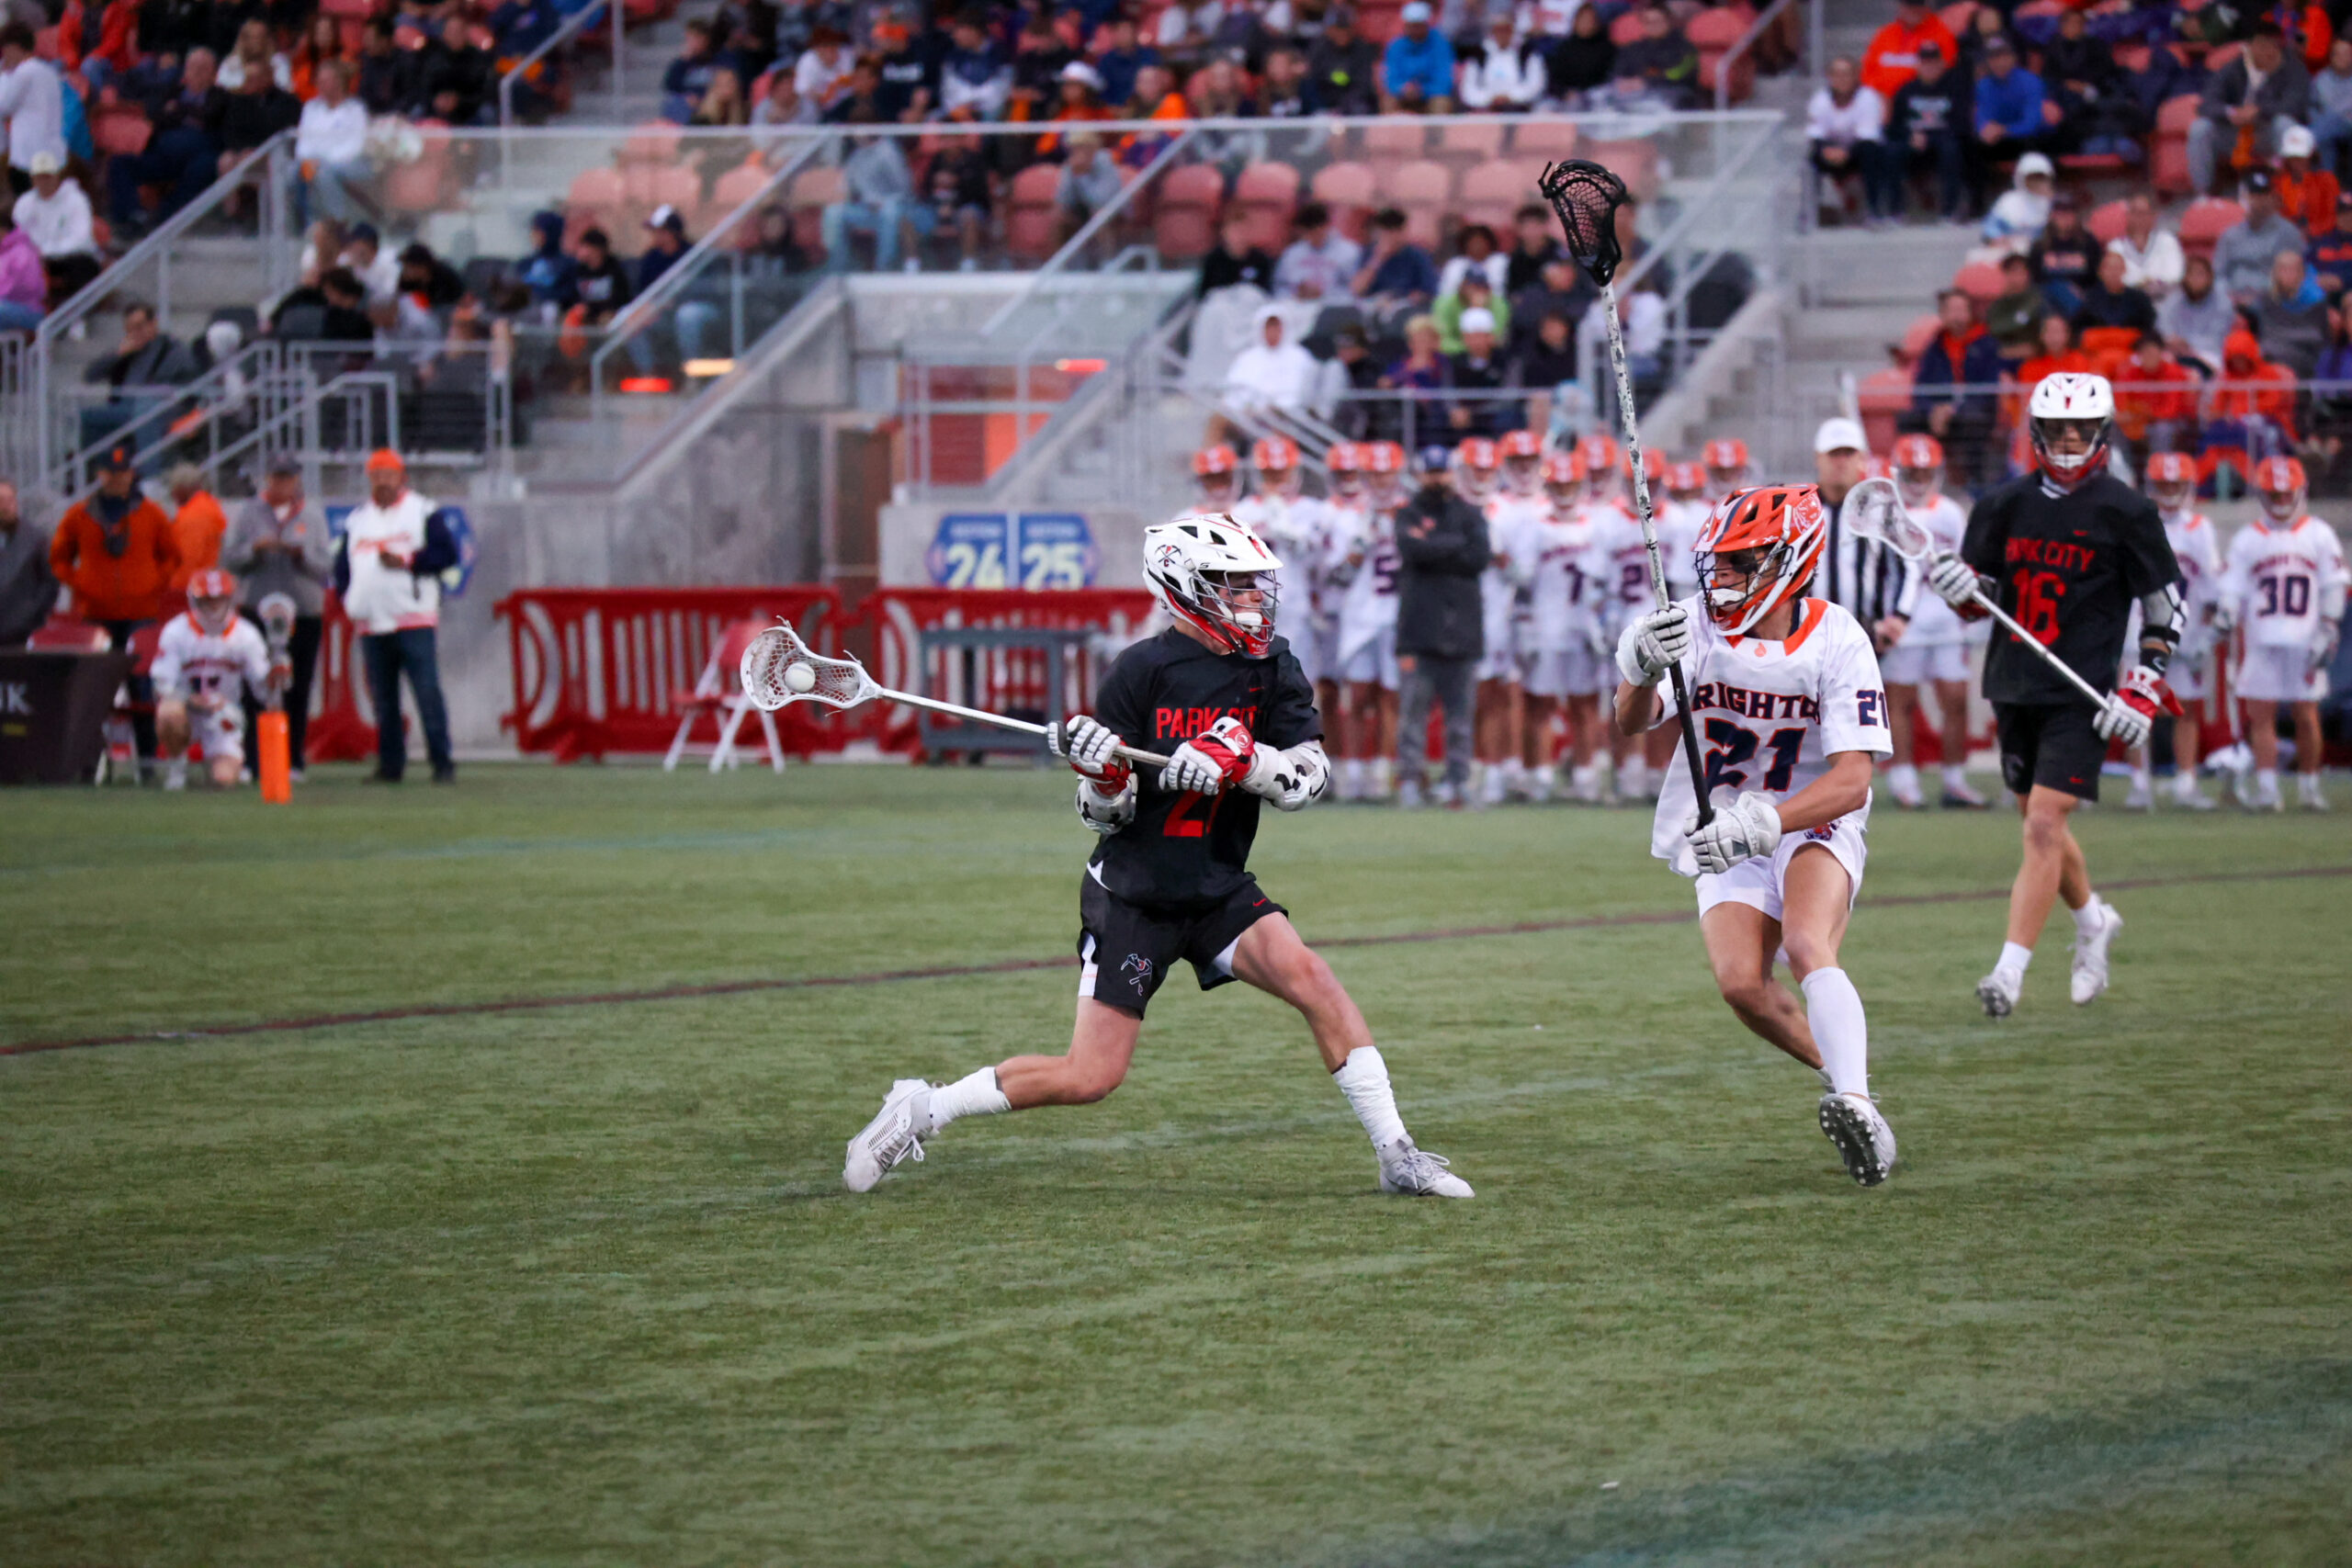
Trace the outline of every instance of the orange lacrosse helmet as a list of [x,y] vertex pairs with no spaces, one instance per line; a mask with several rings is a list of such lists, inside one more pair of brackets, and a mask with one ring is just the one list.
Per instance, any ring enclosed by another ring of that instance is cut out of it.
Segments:
[[1811,580],[1826,539],[1826,523],[1817,486],[1804,484],[1765,486],[1736,492],[1713,507],[1697,543],[1693,557],[1711,617],[1726,634],[1737,636],[1749,630],[1776,606],[1797,596]]
[[1677,498],[1696,497],[1704,494],[1709,482],[1707,468],[1701,463],[1682,463],[1670,466],[1666,484],[1669,493]]
[[1923,433],[1901,435],[1894,445],[1891,457],[1898,490],[1906,507],[1925,505],[1937,492],[1945,458],[1940,444],[1933,437]]
[[[1670,465],[1664,454],[1653,447],[1643,452],[1645,476],[1649,485],[1654,489],[1663,485],[1667,479]],[[1623,476],[1630,486],[1633,475],[1630,453],[1620,457],[1617,464]]]
[[1379,440],[1362,448],[1364,470],[1374,474],[1398,475],[1404,471],[1406,465],[1404,450],[1398,443]]
[[1332,494],[1351,497],[1363,489],[1364,460],[1363,448],[1355,442],[1341,441],[1333,444],[1328,450],[1324,459]]
[[1251,466],[1261,472],[1295,469],[1299,462],[1299,453],[1295,443],[1287,437],[1278,435],[1260,439],[1254,444],[1251,453]]
[[1726,482],[1735,482],[1746,474],[1750,459],[1745,442],[1735,438],[1719,438],[1708,441],[1702,448],[1702,462],[1718,479]]
[[1240,487],[1238,457],[1231,447],[1222,443],[1202,448],[1193,455],[1193,469],[1200,494],[1208,504],[1220,509],[1229,505],[1238,497]]
[[1464,440],[1454,448],[1451,461],[1457,486],[1470,500],[1482,501],[1491,493],[1495,486],[1500,459],[1495,441],[1483,437],[1473,436]]
[[225,635],[236,621],[237,581],[227,572],[217,569],[208,569],[195,573],[189,581],[187,591],[191,615],[200,627],[214,637]]
[[1592,432],[1582,437],[1577,444],[1577,449],[1584,457],[1589,477],[1598,476],[1617,468],[1620,461],[1620,449],[1614,438],[1603,432]]
[[1498,454],[1506,461],[1515,458],[1540,458],[1543,454],[1542,442],[1535,433],[1522,429],[1510,432],[1499,438],[1496,444]]
[[1583,456],[1574,449],[1556,449],[1542,457],[1541,478],[1544,488],[1555,505],[1572,505],[1579,497],[1588,474]]
[[2195,460],[2183,452],[2158,452],[2148,457],[2143,476],[2149,494],[2165,511],[2178,511],[2189,505],[2199,479]]
[[2264,513],[2274,522],[2290,525],[2301,517],[2306,499],[2307,476],[2300,460],[2292,457],[2274,456],[2256,463],[2252,479]]

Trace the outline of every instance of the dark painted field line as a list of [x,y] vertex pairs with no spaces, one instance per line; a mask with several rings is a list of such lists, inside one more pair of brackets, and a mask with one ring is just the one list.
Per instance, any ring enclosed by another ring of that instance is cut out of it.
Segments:
[[[861,987],[1075,967],[1073,955],[836,976],[757,979],[617,991],[518,998],[476,1002],[416,1005],[195,1028],[0,1043],[0,1057],[105,1046],[302,1032],[378,1022],[660,1002],[778,991]],[[1695,924],[1695,908],[1448,928],[1367,936],[1318,938],[1315,947],[1338,949],[1445,942],[1629,926]],[[2352,865],[2114,880],[2098,884],[2102,892],[2275,880],[2352,876]],[[2007,887],[1878,897],[1866,900],[1874,908],[2006,900]]]

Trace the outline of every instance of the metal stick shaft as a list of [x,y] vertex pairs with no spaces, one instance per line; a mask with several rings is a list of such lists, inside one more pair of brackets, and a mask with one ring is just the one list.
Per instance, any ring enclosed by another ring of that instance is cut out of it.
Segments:
[[[1015,732],[1045,738],[1048,728],[1045,725],[887,688],[876,686],[870,700],[888,700]],[[1117,755],[1137,765],[1167,767],[1167,757],[1121,744],[1114,749]]]
[[[1660,610],[1669,606],[1670,597],[1664,571],[1640,442],[1635,402],[1612,281],[1602,286],[1605,318],[1639,525],[1645,541],[1656,604]],[[1676,699],[1684,755],[1690,775],[1700,827],[1705,827],[1713,818],[1683,671],[1678,661],[1668,671]]]

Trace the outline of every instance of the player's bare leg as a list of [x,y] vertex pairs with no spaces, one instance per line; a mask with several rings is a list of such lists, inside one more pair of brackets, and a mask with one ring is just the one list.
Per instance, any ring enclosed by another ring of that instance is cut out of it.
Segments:
[[1521,762],[1530,800],[1546,801],[1553,797],[1556,784],[1556,741],[1553,728],[1560,699],[1521,690]]
[[1936,680],[1933,683],[1943,753],[1941,805],[1946,807],[1983,809],[1988,803],[1966,783],[1966,764],[1969,748],[1968,723],[1969,685],[1965,681]]
[[1476,761],[1482,765],[1481,799],[1485,805],[1500,805],[1504,799],[1507,764],[1518,762],[1516,683],[1497,677],[1477,682],[1474,700],[1474,748]]
[[1375,787],[1369,778],[1373,760],[1379,755],[1377,741],[1380,726],[1379,702],[1380,689],[1374,682],[1348,682],[1344,689],[1341,755],[1343,760],[1340,794],[1342,800],[1364,799]]
[[1827,1089],[1816,1110],[1823,1133],[1838,1146],[1849,1175],[1860,1185],[1876,1185],[1885,1179],[1896,1160],[1894,1136],[1868,1091],[1867,1018],[1860,994],[1838,960],[1850,914],[1853,888],[1847,868],[1826,848],[1811,844],[1795,852],[1782,877],[1783,913],[1780,941],[1804,997],[1808,1026]]
[[[1061,1055],[1031,1055],[1011,1057],[990,1070],[1007,1111],[1052,1105],[1091,1104],[1108,1097],[1125,1079],[1144,1020],[1136,1012],[1082,996],[1078,1001],[1070,1049]],[[959,1108],[954,1114],[973,1113]]]
[[[2278,778],[2278,703],[2249,698],[2244,704],[2247,740],[2254,765],[2254,792],[2251,798],[2243,798],[2249,809],[2280,811],[2284,809]],[[2299,752],[2301,739],[2299,727]]]
[[2184,714],[2175,720],[2173,730],[2173,755],[2176,771],[2172,793],[2176,804],[2199,810],[2213,810],[2213,802],[2199,789],[2198,775],[2202,758],[2202,730],[2207,705],[2207,699],[2184,699]]
[[1344,705],[1342,684],[1338,679],[1327,677],[1315,682],[1317,711],[1326,719],[1328,749],[1331,754],[1344,760],[1352,754],[1348,744],[1348,717]]
[[1601,796],[1595,758],[1602,752],[1601,720],[1599,694],[1572,694],[1564,699],[1569,745],[1570,774],[1577,799],[1596,803]]
[[2322,728],[2318,705],[2313,702],[2298,702],[2292,705],[2297,741],[2298,781],[2301,805],[2307,809],[2326,811],[2329,806],[2320,788],[2324,759]]
[[2020,803],[2024,858],[2012,889],[2006,942],[1994,971],[1980,983],[1976,992],[1988,1016],[2003,1018],[2015,1009],[2028,966],[2054,902],[2062,898],[2075,917],[2075,931],[2073,994],[2076,1003],[2088,1002],[2107,987],[2108,947],[2123,920],[2092,891],[2085,855],[2071,830],[2070,816],[2081,802],[2070,794],[2036,784]]
[[1771,976],[1775,957],[1782,944],[1781,924],[1750,904],[1725,901],[1704,912],[1701,930],[1721,997],[1750,1032],[1816,1071],[1824,1065],[1804,1010]]

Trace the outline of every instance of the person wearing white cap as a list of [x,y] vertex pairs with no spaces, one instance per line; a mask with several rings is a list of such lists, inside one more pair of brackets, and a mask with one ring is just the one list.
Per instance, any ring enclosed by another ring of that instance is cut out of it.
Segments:
[[1432,28],[1433,11],[1427,0],[1408,0],[1399,14],[1400,30],[1390,41],[1384,55],[1381,74],[1383,112],[1452,113],[1454,107],[1454,56],[1449,40]]
[[2334,175],[2313,166],[2316,141],[2311,130],[2298,124],[2285,131],[2279,139],[2279,162],[2272,175],[2279,198],[2281,214],[2311,233],[2320,232],[2329,226],[2341,186]]
[[62,302],[96,277],[101,266],[95,238],[92,207],[81,186],[63,177],[63,160],[55,152],[37,152],[28,163],[32,187],[17,197],[11,211],[16,227],[24,231],[42,259],[52,299]]
[[1849,611],[1872,637],[1875,650],[1882,653],[1895,644],[1907,626],[1921,584],[1903,558],[1875,541],[1860,539],[1843,524],[1842,506],[1850,491],[1866,477],[1870,459],[1867,435],[1857,420],[1835,416],[1819,425],[1814,443],[1817,484],[1826,517],[1827,536],[1813,585],[1814,593]]
[[[1456,391],[1503,388],[1510,379],[1508,367],[1496,349],[1497,323],[1494,312],[1480,305],[1464,309],[1459,322],[1463,351],[1451,356],[1452,383]],[[1449,422],[1459,434],[1497,434],[1507,422],[1501,418],[1505,406],[1500,400],[1464,399],[1449,404]]]
[[10,182],[19,194],[29,186],[32,158],[42,153],[54,154],[62,166],[68,154],[63,128],[62,82],[53,65],[37,57],[34,31],[22,21],[12,21],[0,28],[0,119],[6,122]]

